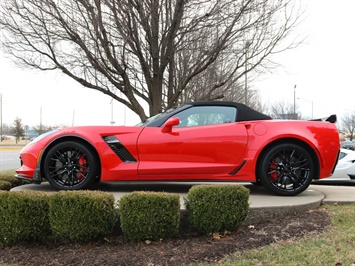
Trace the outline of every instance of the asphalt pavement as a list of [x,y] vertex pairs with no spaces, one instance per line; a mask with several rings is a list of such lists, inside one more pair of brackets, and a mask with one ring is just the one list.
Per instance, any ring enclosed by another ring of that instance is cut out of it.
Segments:
[[[259,186],[255,186],[249,183],[241,183],[250,190],[250,212],[246,222],[249,223],[256,223],[265,220],[290,214],[294,214],[299,212],[318,208],[321,204],[355,204],[355,186],[340,186],[318,185],[312,185],[305,191],[299,195],[290,197],[273,195],[265,191],[263,187]],[[196,185],[200,183],[136,183],[100,183],[92,189],[109,192],[113,194],[117,201],[123,196],[133,191],[161,191],[180,194],[180,198],[181,208],[184,209],[184,199],[192,185]],[[40,185],[33,184],[29,184],[13,188],[12,191],[31,190],[51,193],[56,191],[47,182]]]

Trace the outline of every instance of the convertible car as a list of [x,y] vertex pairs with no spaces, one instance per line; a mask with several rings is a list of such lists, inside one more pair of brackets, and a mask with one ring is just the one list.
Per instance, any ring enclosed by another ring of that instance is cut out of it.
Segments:
[[267,190],[278,195],[290,196],[299,194],[307,188],[313,179],[321,179],[331,175],[336,165],[340,146],[339,136],[335,124],[336,116],[332,115],[327,120],[307,121],[275,120],[240,103],[217,101],[210,102],[195,102],[182,105],[150,118],[136,126],[90,126],[65,128],[43,134],[24,147],[20,153],[21,166],[17,171],[17,177],[31,180],[35,183],[39,183],[46,178],[52,186],[59,190],[73,190],[84,189],[96,182],[129,181],[153,181],[236,182],[250,182],[263,185]]

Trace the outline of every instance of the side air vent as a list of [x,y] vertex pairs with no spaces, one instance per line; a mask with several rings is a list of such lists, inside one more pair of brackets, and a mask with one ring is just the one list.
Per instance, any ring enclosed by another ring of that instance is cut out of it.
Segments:
[[124,162],[136,162],[136,160],[130,153],[115,136],[104,136],[103,139],[117,156]]

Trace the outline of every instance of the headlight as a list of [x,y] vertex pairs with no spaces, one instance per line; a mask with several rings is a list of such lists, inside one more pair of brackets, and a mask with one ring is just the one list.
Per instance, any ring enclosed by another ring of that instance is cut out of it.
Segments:
[[32,144],[39,141],[40,140],[52,134],[55,134],[53,133],[60,131],[58,130],[51,130],[53,131],[49,131],[40,135],[32,140],[29,144]]

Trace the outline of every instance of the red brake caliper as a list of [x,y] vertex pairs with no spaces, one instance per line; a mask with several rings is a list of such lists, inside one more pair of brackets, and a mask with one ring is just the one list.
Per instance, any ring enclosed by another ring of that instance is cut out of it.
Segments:
[[81,154],[79,159],[78,161],[79,165],[83,166],[84,167],[80,167],[79,172],[77,175],[79,181],[81,181],[84,177],[86,174],[86,164],[87,162],[84,156]]
[[277,165],[276,164],[275,159],[273,159],[271,165],[270,164],[271,175],[270,173],[271,178],[273,181],[277,180],[278,176],[278,175],[277,171],[272,171],[277,169]]

